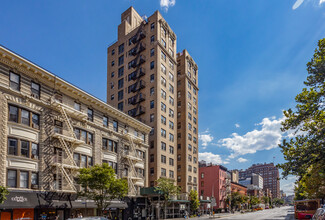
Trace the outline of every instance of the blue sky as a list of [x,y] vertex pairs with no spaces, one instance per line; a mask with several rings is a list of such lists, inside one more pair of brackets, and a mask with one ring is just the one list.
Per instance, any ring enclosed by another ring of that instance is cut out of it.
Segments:
[[[254,163],[269,162],[282,163],[283,158],[277,145],[281,139],[291,134],[282,134],[279,130],[282,117],[282,110],[294,106],[294,96],[301,91],[306,75],[306,64],[311,57],[319,39],[325,37],[325,0],[169,0],[121,0],[117,1],[105,0],[89,1],[85,0],[53,1],[12,1],[4,1],[0,10],[0,43],[45,68],[103,100],[106,100],[106,50],[108,45],[117,39],[117,26],[120,22],[120,14],[131,5],[142,15],[151,15],[155,10],[159,9],[178,37],[178,51],[186,48],[194,58],[199,67],[199,113],[200,153],[201,159],[223,164],[230,169],[248,167]],[[281,183],[286,192],[292,192],[293,177]]]

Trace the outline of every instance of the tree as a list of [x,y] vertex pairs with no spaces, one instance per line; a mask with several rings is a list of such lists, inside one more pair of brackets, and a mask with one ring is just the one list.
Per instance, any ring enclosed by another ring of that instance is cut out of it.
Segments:
[[260,201],[258,197],[254,196],[250,196],[250,204],[252,209],[254,205],[255,206],[260,203]]
[[267,205],[268,204],[270,199],[268,198],[270,197],[265,196],[264,195],[262,199],[265,205]]
[[248,201],[248,197],[242,195],[238,192],[232,192],[230,196],[228,197],[227,197],[226,201],[231,201],[231,209],[235,208],[235,209],[239,208],[240,209],[242,204],[244,204]]
[[198,196],[198,192],[197,191],[192,189],[189,193],[190,207],[191,213],[193,214],[199,209],[200,203]]
[[3,204],[4,202],[7,198],[6,197],[9,193],[9,192],[6,187],[2,186],[0,186],[0,204]]
[[97,206],[98,210],[98,215],[102,215],[103,211],[107,209],[113,199],[117,199],[121,200],[127,195],[128,191],[128,185],[126,179],[117,179],[114,171],[112,167],[105,163],[101,165],[96,165],[92,167],[88,168],[84,168],[80,169],[80,172],[77,178],[79,183],[83,188],[83,190],[79,192],[79,195],[83,196],[89,199],[94,200]]
[[166,218],[167,206],[168,202],[170,201],[173,196],[177,196],[179,194],[180,190],[180,189],[176,184],[175,186],[175,181],[172,179],[163,178],[161,177],[155,182],[157,182],[157,186],[155,188],[156,190],[161,192],[164,198],[164,210],[165,208],[164,214],[164,218]]
[[284,200],[283,199],[275,198],[273,200],[273,204],[277,206],[279,205],[283,205],[284,204]]
[[[285,163],[279,165],[279,167],[283,169],[283,176],[286,177],[291,174],[298,176],[298,181],[301,181],[314,167],[318,168],[312,172],[317,172],[321,177],[325,172],[325,107],[324,103],[325,97],[325,38],[320,40],[311,61],[307,63],[308,76],[304,83],[307,88],[304,88],[301,93],[297,95],[295,99],[297,104],[295,110],[289,109],[284,112],[285,120],[282,124],[281,130],[284,132],[293,132],[294,137],[288,139],[284,139],[282,144],[279,145],[286,161]],[[305,183],[311,180],[305,177]],[[324,185],[319,185],[319,187],[324,187]],[[317,191],[317,185],[314,191]],[[304,188],[300,187],[301,191]]]

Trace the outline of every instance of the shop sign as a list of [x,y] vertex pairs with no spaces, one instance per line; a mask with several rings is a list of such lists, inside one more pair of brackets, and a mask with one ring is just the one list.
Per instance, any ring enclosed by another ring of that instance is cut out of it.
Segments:
[[13,202],[24,203],[22,202],[26,202],[29,200],[25,197],[21,196],[14,196],[16,197],[12,197],[11,199]]

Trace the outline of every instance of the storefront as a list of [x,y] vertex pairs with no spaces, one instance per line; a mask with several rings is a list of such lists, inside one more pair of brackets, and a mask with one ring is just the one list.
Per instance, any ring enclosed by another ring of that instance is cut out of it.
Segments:
[[10,192],[8,196],[7,195],[7,200],[2,204],[0,206],[0,219],[3,220],[18,220],[22,219],[27,220],[34,220],[35,214],[35,207],[38,207],[43,201],[37,197],[36,193],[30,192],[22,192],[16,191],[14,192]]

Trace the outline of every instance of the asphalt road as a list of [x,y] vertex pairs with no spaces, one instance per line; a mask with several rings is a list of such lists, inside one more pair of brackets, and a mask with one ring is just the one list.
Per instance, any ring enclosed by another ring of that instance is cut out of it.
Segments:
[[219,216],[223,219],[230,219],[255,220],[294,220],[294,208],[292,207],[285,206],[285,207],[270,209],[259,211],[251,213],[241,214],[235,214],[232,216],[223,216],[225,217]]

